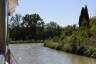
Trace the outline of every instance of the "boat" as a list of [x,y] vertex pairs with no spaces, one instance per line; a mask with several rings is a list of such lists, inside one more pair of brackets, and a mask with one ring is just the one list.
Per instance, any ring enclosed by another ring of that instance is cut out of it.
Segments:
[[[9,44],[8,43],[9,41],[8,41],[8,18],[9,18],[9,16],[12,16],[13,12],[14,12],[17,5],[18,5],[18,0],[0,0],[0,55],[2,55],[4,57],[3,59],[4,59],[4,62],[2,64],[13,64],[12,62],[14,60],[12,59],[12,53],[11,53],[11,50],[10,51]],[[15,62],[14,64],[16,64]],[[0,61],[1,62],[1,61]],[[1,64],[1,63],[0,64]]]

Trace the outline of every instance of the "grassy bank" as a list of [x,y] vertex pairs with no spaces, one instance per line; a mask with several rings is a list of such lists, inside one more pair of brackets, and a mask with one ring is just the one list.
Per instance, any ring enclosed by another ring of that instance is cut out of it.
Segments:
[[86,28],[87,27],[78,27],[74,25],[70,26],[72,25],[63,28],[60,35],[56,36],[53,37],[48,40],[45,41],[44,46],[45,46],[59,50],[60,50],[76,54],[90,57],[96,58],[96,22],[93,23],[92,24],[91,22],[90,27]]
[[83,47],[83,46],[77,48],[79,49],[75,49],[75,46],[74,48],[70,47],[71,46],[67,44],[63,46],[59,46],[61,45],[57,42],[48,41],[44,43],[44,46],[54,49],[59,50],[66,52],[72,53],[75,54],[89,57],[96,58],[96,48],[95,47],[87,46]]

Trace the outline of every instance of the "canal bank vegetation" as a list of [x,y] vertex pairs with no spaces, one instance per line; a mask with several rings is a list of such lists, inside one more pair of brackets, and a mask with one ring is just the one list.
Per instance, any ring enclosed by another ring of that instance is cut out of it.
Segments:
[[19,15],[21,14],[17,14],[11,17],[9,23],[9,37],[10,43],[32,43],[36,42],[34,43],[39,42],[44,42],[44,40],[46,40],[60,34],[61,29],[59,25],[53,21],[49,22],[50,23],[45,23],[43,19],[41,18],[39,14],[33,13],[35,14],[26,14],[25,16]]
[[70,25],[63,28],[62,29],[60,32],[60,34],[53,37],[48,40],[45,40],[44,46],[46,46],[54,49],[61,50],[68,52],[74,53],[75,54],[82,55],[90,57],[96,58],[96,18],[95,16],[90,18],[89,17],[87,6],[86,6],[82,8],[81,13],[79,17],[79,23],[78,21],[79,26],[75,25]]

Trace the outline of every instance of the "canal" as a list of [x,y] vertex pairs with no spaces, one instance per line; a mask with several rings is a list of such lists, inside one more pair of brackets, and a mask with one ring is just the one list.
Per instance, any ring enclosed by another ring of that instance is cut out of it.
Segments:
[[14,56],[18,62],[20,64],[96,64],[96,59],[94,59],[86,57],[76,55],[60,51],[55,50],[45,47],[43,47],[43,44],[39,43],[35,43],[31,44],[11,44],[10,47],[12,52]]

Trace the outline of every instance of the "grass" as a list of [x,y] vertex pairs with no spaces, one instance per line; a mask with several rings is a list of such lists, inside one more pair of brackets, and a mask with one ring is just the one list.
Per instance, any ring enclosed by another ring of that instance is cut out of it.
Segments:
[[55,48],[53,49],[57,48],[58,44],[59,46],[58,42],[48,41],[47,40],[44,44],[44,46],[50,47],[51,48]]

